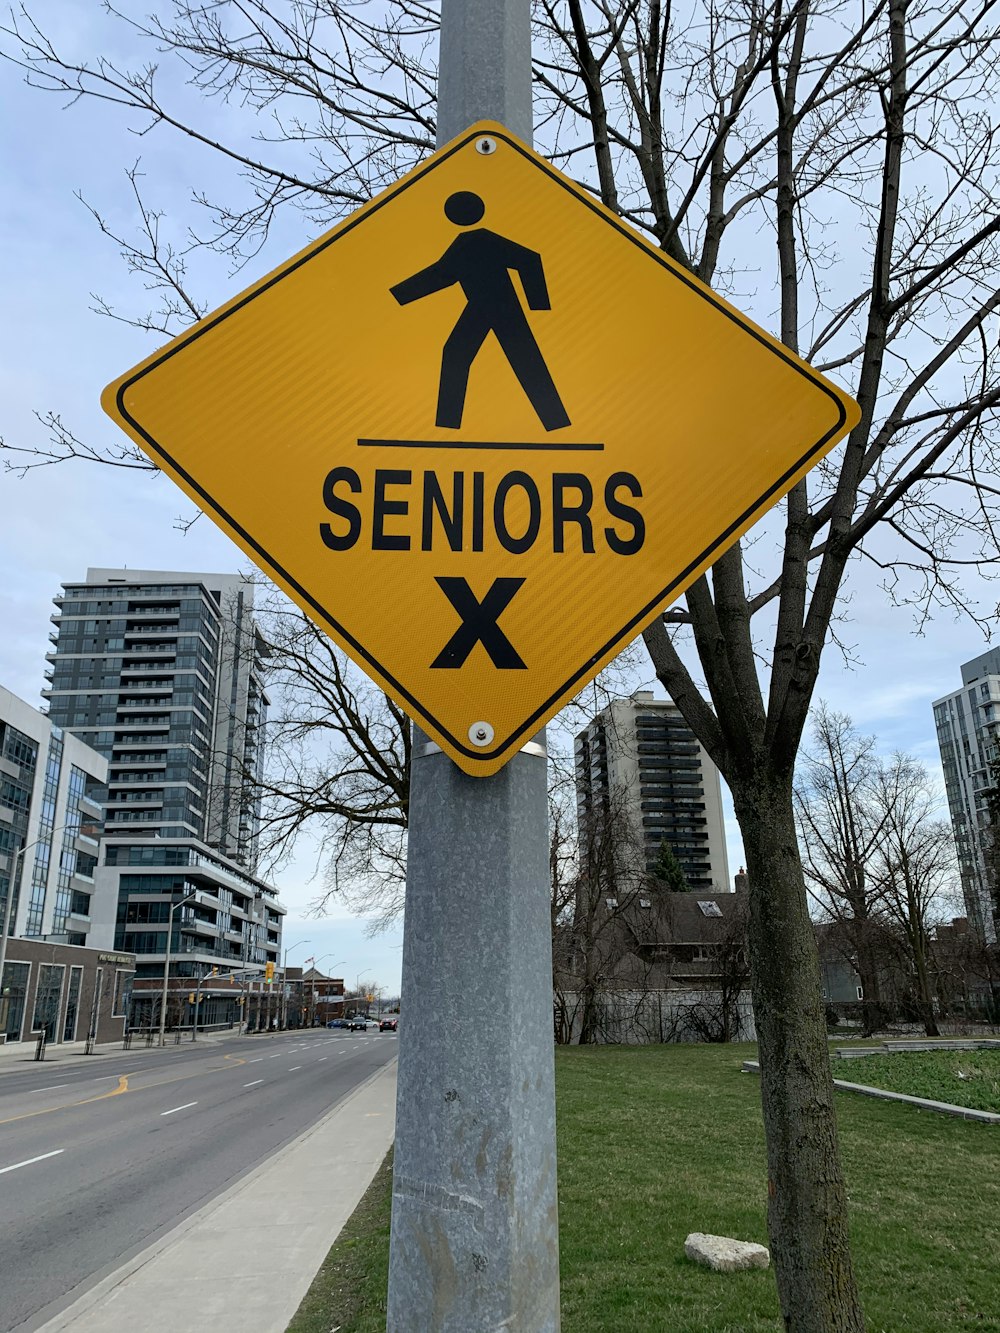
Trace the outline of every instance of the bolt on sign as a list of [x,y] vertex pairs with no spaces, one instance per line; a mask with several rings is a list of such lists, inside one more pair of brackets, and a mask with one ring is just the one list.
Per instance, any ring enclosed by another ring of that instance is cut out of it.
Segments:
[[491,775],[851,429],[860,413],[850,398],[654,247],[500,125],[484,122],[470,128],[341,224],[110,385],[101,399],[107,412],[182,489],[471,775]]

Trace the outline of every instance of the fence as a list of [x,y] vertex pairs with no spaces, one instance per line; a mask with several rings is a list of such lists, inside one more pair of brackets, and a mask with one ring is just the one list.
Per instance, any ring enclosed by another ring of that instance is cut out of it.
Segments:
[[[593,996],[590,1018],[590,1040],[598,1044],[626,1044],[633,1045],[674,1042],[754,1041],[757,1035],[749,991],[726,997],[715,991],[695,990],[621,991],[602,988]],[[556,1040],[569,1044],[579,1042],[585,1021],[586,1005],[583,993],[562,991],[555,996]]]

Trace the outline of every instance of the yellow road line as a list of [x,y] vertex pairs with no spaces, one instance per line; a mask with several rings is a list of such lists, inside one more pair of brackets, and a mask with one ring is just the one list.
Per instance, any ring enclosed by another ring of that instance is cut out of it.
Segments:
[[21,1114],[0,1120],[1,1125],[90,1104],[127,1093],[135,1093],[155,1089],[179,1081],[184,1081],[192,1077],[236,1068],[246,1063],[244,1058],[226,1055],[223,1059],[232,1063],[207,1069],[198,1070],[150,1083],[138,1088],[129,1088],[129,1079],[145,1071],[133,1071],[128,1074],[120,1075],[117,1088],[93,1097]]
[[1,1120],[0,1125],[38,1116],[69,1108],[88,1104],[120,1095],[129,1092],[128,1082],[130,1075],[120,1075],[118,1087],[97,1096],[70,1103],[21,1114]]

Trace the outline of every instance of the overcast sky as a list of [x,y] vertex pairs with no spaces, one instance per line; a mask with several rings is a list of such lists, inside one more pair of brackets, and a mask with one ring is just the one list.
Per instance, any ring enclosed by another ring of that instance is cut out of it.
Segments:
[[[219,165],[204,152],[161,131],[138,139],[111,107],[84,103],[63,111],[59,98],[25,88],[21,71],[0,61],[0,267],[3,296],[0,369],[0,433],[8,442],[43,445],[47,437],[32,414],[54,410],[79,437],[95,443],[114,438],[116,430],[98,408],[102,387],[155,348],[150,336],[91,312],[94,292],[119,309],[143,310],[143,292],[75,194],[81,192],[123,231],[135,226],[136,208],[123,170],[141,157],[153,200],[174,223],[195,216],[188,202],[192,189],[219,179]],[[63,581],[81,579],[88,566],[126,566],[156,569],[234,571],[246,567],[244,556],[205,518],[184,534],[174,525],[194,513],[187,499],[167,479],[82,463],[69,463],[30,472],[23,480],[0,471],[0,555],[6,575],[0,582],[0,683],[37,707],[54,597]],[[832,647],[826,651],[818,695],[878,736],[882,750],[903,749],[938,767],[930,702],[960,685],[959,664],[987,646],[971,625],[945,617],[916,638],[908,612],[892,609],[867,575],[855,578],[842,635],[856,661],[850,668]],[[401,932],[367,940],[363,924],[340,913],[319,922],[305,915],[320,886],[311,881],[315,848],[283,875],[278,886],[290,912],[285,941],[311,940],[291,954],[290,964],[312,954],[350,980],[365,971],[394,990],[399,984]],[[108,24],[91,0],[46,0],[37,12],[80,54],[115,53],[122,29]],[[197,273],[198,291],[215,307],[313,238],[303,218],[289,215],[255,263],[233,277],[221,267]],[[968,578],[969,600],[995,606],[996,593],[973,573]],[[730,817],[730,871],[742,861],[738,833]],[[220,107],[208,113],[223,120],[235,113]]]

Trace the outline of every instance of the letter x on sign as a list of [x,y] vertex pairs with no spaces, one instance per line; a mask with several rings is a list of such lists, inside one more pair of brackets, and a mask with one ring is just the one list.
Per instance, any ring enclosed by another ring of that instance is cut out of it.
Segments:
[[434,668],[462,668],[475,644],[480,643],[497,669],[525,669],[525,664],[497,623],[499,617],[524,582],[522,578],[496,578],[480,603],[464,578],[453,577],[449,578],[437,577],[437,582],[461,618],[461,624],[432,664]]
[[492,775],[850,431],[860,414],[849,397],[497,123],[473,125],[362,208],[109,385],[101,401],[114,420],[253,561],[470,775]]

